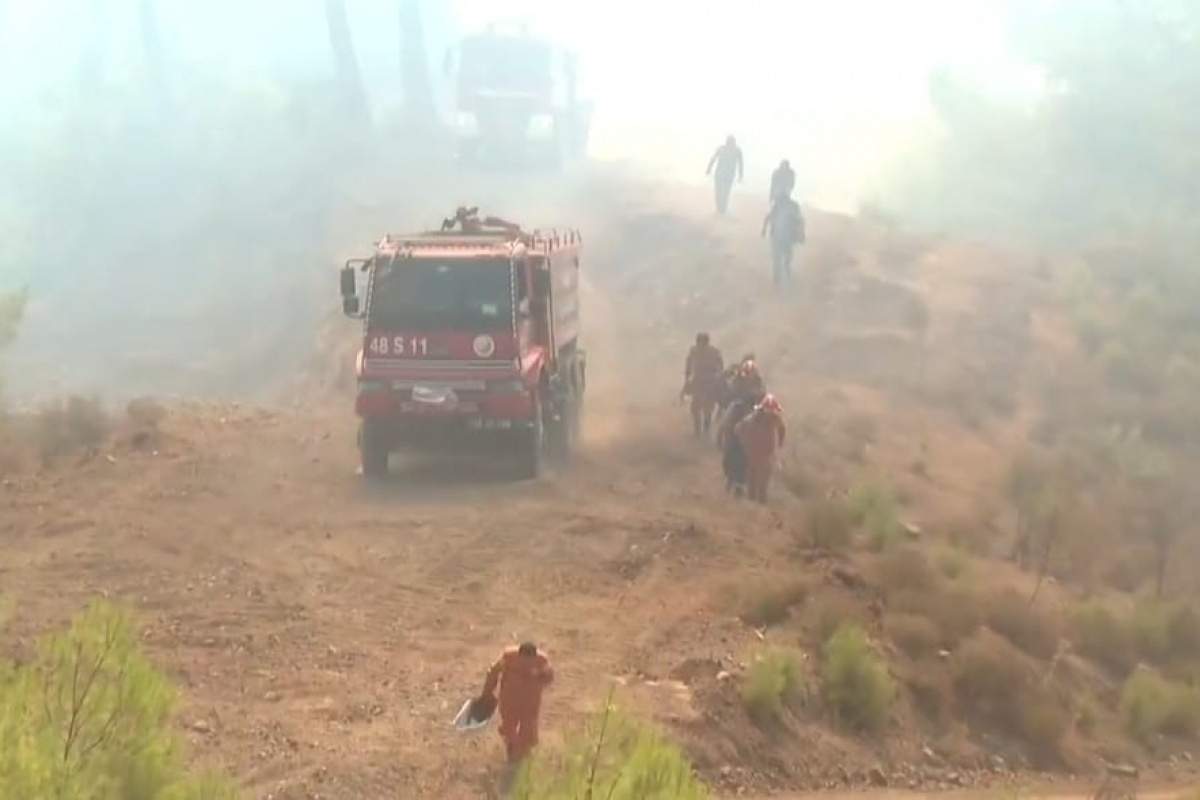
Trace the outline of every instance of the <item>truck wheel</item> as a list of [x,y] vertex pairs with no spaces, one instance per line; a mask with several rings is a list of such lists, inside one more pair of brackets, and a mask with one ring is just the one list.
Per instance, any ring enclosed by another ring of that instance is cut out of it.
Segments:
[[545,441],[545,427],[543,419],[541,399],[535,395],[533,414],[533,427],[529,430],[523,432],[520,442],[518,455],[519,463],[519,478],[524,479],[535,479],[541,476]]
[[373,423],[369,420],[364,420],[360,432],[360,449],[362,472],[365,478],[378,479],[386,477],[388,473],[390,448],[386,439],[378,425]]

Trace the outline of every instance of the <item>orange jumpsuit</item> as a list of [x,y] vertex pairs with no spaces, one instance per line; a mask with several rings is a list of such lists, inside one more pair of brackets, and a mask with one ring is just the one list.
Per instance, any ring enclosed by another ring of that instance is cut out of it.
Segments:
[[783,445],[786,435],[786,424],[779,414],[760,408],[737,424],[734,431],[745,453],[748,490],[749,499],[762,503],[766,503],[768,487],[773,470],[778,449]]
[[499,683],[498,707],[501,719],[499,734],[504,739],[509,763],[516,763],[527,757],[538,742],[538,725],[542,692],[553,680],[553,671],[546,656],[540,652],[531,656],[520,654],[515,646],[507,649],[489,670],[482,695],[493,696]]
[[710,345],[694,345],[689,351],[685,365],[685,390],[691,394],[691,410],[696,434],[707,433],[711,425],[713,414],[722,394],[724,363],[720,352],[716,347]]

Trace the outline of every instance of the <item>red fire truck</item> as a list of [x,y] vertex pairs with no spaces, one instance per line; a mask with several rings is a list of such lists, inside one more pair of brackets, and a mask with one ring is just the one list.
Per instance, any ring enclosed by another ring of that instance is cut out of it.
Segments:
[[[401,450],[451,452],[477,448],[514,459],[521,478],[539,476],[546,455],[567,459],[578,437],[586,375],[586,356],[579,346],[580,322],[579,281],[581,238],[577,231],[523,231],[519,226],[494,217],[480,219],[476,208],[461,208],[436,231],[381,238],[372,257],[347,261],[340,275],[344,313],[365,322],[356,369],[358,390],[355,407],[361,421],[359,440],[363,475],[374,478],[386,475],[391,452]],[[364,294],[359,299],[359,274],[365,275]]]

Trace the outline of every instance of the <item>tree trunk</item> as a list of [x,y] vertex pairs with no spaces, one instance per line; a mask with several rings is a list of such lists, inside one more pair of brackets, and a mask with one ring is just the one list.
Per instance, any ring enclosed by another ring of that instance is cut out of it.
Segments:
[[340,98],[347,114],[356,122],[367,122],[369,118],[365,91],[349,27],[344,0],[326,0],[326,12],[330,44],[334,59]]
[[154,0],[139,0],[139,18],[147,83],[157,105],[164,111],[169,102],[166,80],[164,58],[156,7]]
[[401,0],[399,8],[400,48],[400,68],[405,101],[407,119],[414,128],[427,131],[433,129],[435,122],[435,112],[425,44],[420,0]]
[[103,59],[102,55],[108,28],[105,0],[90,0],[88,18],[83,27],[79,60],[77,64],[78,74],[78,84],[82,98],[86,102],[100,90]]

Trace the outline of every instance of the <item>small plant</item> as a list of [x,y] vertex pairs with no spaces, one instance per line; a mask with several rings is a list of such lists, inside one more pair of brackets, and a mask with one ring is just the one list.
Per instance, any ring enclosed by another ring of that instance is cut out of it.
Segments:
[[581,733],[570,738],[561,753],[538,753],[524,764],[516,777],[510,796],[513,800],[644,800],[708,800],[708,789],[696,776],[691,764],[681,750],[653,729],[622,714],[612,706],[611,697],[604,711],[589,721]]
[[743,588],[740,592],[739,603],[740,607],[739,618],[748,624],[758,627],[778,624],[787,619],[791,608],[804,600],[807,592],[806,586],[797,580],[780,585],[773,585],[758,583]]
[[1122,719],[1128,734],[1146,743],[1156,734],[1173,734],[1194,737],[1200,730],[1200,693],[1197,689],[1170,682],[1150,670],[1140,668],[1128,678],[1122,690],[1120,707]]
[[46,638],[34,662],[16,667],[0,663],[0,798],[195,798],[199,800],[233,800],[237,794],[230,783],[216,775],[192,776],[184,769],[170,719],[175,696],[166,678],[142,655],[132,622],[126,614],[108,604],[96,603],[76,619],[67,632]]
[[942,642],[942,635],[935,623],[923,616],[912,614],[897,613],[888,615],[885,622],[885,627],[892,640],[908,655],[914,659],[919,659],[936,651]]
[[1059,639],[1059,629],[1056,620],[1049,614],[1030,604],[1029,600],[1012,591],[1005,591],[992,596],[987,608],[987,624],[995,631],[1029,654],[1043,659],[1050,658],[1057,650]]
[[826,643],[823,651],[822,676],[822,692],[825,700],[840,722],[856,729],[877,731],[886,723],[895,694],[895,687],[885,665],[871,649],[864,631],[857,625],[849,624],[841,626]]
[[897,499],[892,489],[884,484],[868,481],[857,484],[850,491],[847,501],[853,522],[865,529],[871,549],[877,552],[884,550],[900,538],[901,534]]
[[1133,634],[1129,625],[1106,606],[1095,602],[1083,605],[1075,611],[1072,622],[1074,637],[1082,653],[1093,660],[1105,665],[1119,674],[1124,675],[1136,664],[1137,656]]
[[813,547],[829,551],[841,551],[846,549],[851,543],[853,524],[851,513],[845,503],[830,499],[820,499],[810,504],[807,515],[807,528],[810,541]]
[[779,722],[785,705],[798,696],[802,688],[799,661],[792,653],[781,650],[772,650],[761,654],[753,661],[743,681],[741,692],[743,704],[751,718],[761,726]]

